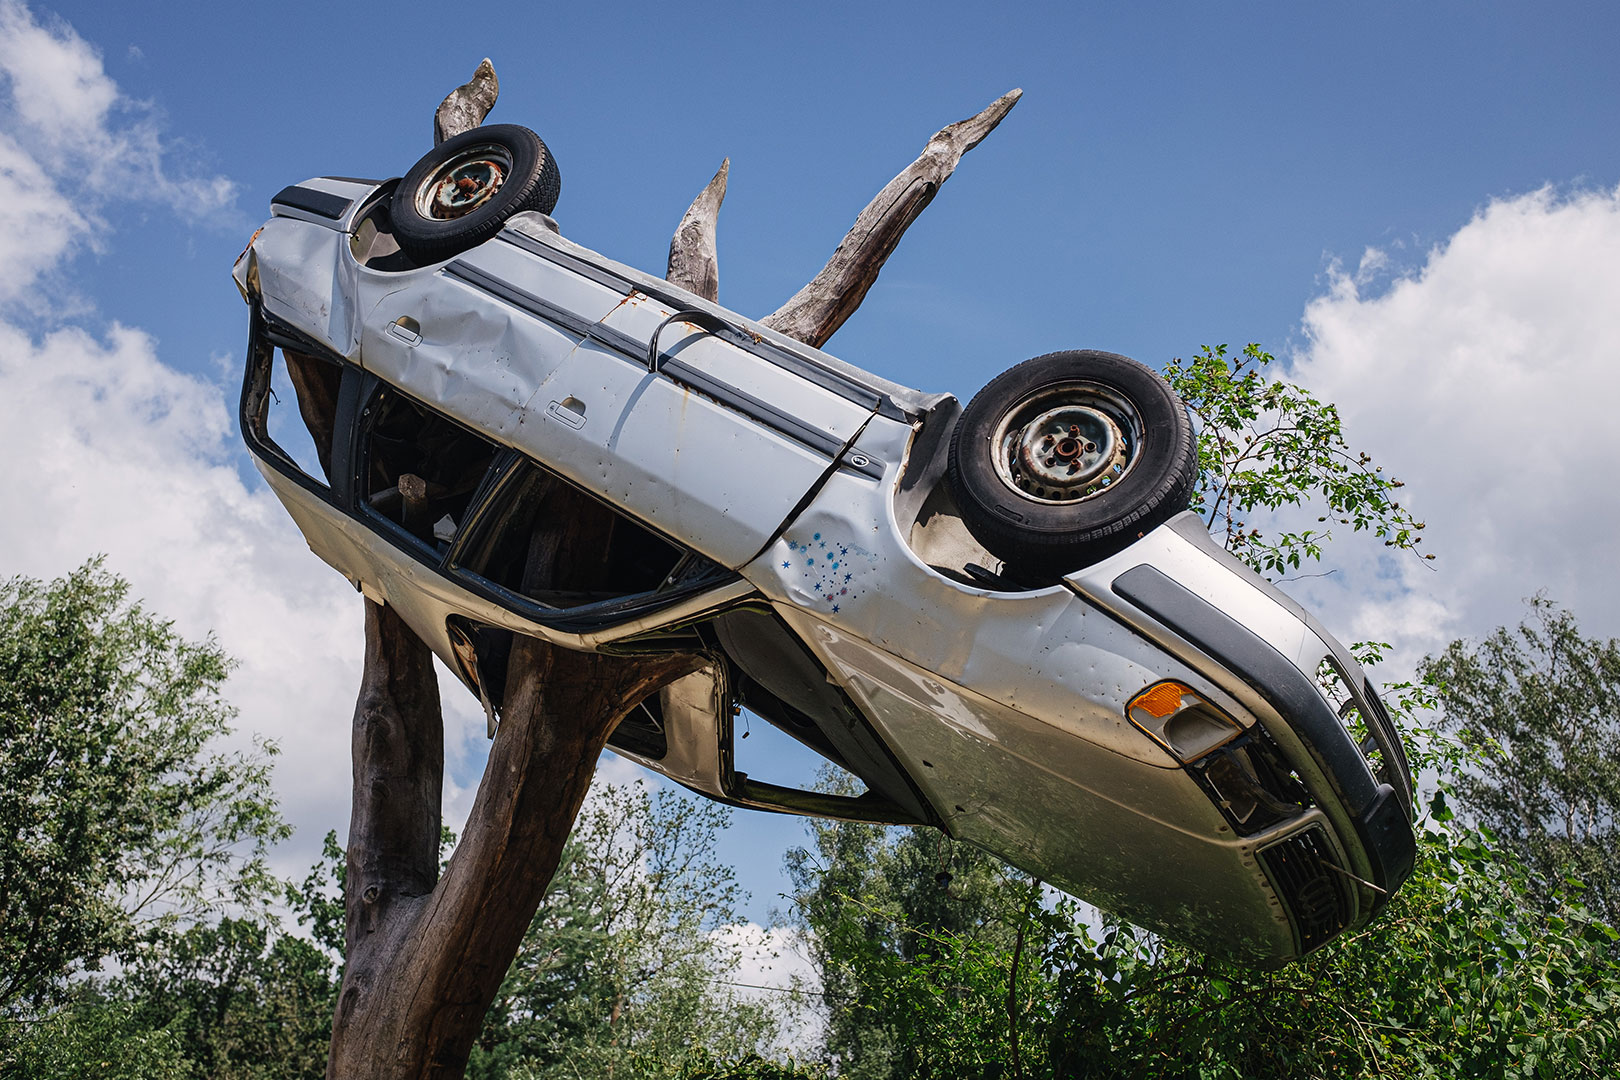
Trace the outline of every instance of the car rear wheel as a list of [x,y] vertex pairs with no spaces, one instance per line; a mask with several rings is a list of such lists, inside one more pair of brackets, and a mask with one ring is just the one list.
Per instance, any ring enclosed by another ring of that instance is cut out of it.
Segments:
[[1197,476],[1192,427],[1183,403],[1157,373],[1122,355],[1090,350],[1053,353],[1024,362],[992,380],[968,405],[952,436],[948,478],[963,521],[975,538],[1006,565],[1006,575],[1021,580],[1052,579],[1117,551],[1188,506]]
[[443,260],[493,237],[513,214],[529,209],[550,214],[560,193],[560,172],[548,148],[535,132],[519,125],[489,125],[473,129],[440,143],[410,170],[396,188],[389,208],[394,234],[402,250],[423,263]]

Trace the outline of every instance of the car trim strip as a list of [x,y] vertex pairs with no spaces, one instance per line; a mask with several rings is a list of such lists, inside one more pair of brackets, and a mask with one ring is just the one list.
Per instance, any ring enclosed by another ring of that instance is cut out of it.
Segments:
[[276,194],[271,201],[272,206],[279,205],[303,211],[336,221],[342,219],[353,204],[353,200],[328,192],[296,185],[289,185]]
[[831,458],[838,457],[845,444],[843,440],[811,426],[755,396],[710,376],[675,359],[666,359],[660,367],[658,372],[687,385]]
[[1375,781],[1358,749],[1310,678],[1274,647],[1151,565],[1141,564],[1115,577],[1111,591],[1145,612],[1232,671],[1294,725],[1294,731],[1310,754],[1321,763],[1323,774],[1335,784],[1367,852],[1377,885],[1391,894],[1409,874],[1416,851],[1410,820],[1401,815],[1399,798],[1390,786]]
[[[662,353],[665,358],[658,368],[658,373],[684,384],[743,414],[769,428],[830,458],[837,457],[846,443],[842,440],[810,425],[751,394]],[[592,340],[645,370],[647,346],[620,331],[587,321],[543,299],[502,281],[485,271],[457,260],[445,267],[446,274],[558,326],[578,337]]]
[[[807,356],[792,351],[725,320],[725,330],[714,331],[729,343],[864,408],[895,419],[906,419],[905,413],[885,394],[841,372],[835,371]],[[550,246],[529,236],[507,230],[497,235],[499,239],[589,279],[622,295],[641,293],[660,303],[678,310],[691,307],[691,299],[635,281]]]

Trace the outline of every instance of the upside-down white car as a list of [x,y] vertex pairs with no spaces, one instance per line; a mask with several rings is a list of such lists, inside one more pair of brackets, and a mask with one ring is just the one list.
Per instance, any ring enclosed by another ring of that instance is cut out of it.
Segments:
[[[545,145],[527,129],[497,124],[448,139],[397,181],[316,178],[284,189],[233,273],[252,311],[240,426],[256,463],[315,551],[369,597],[392,606],[497,717],[514,633],[584,650],[703,652],[709,666],[663,690],[618,727],[610,746],[688,788],[741,807],[939,827],[1104,908],[1208,950],[1281,963],[1369,920],[1409,874],[1414,855],[1411,778],[1398,735],[1356,660],[1303,609],[1217,546],[1187,506],[1196,473],[1187,411],[1156,373],[1116,354],[1087,351],[1042,356],[999,375],[963,410],[954,397],[905,389],[561,237],[550,216],[559,180]],[[733,717],[744,707],[860,779],[861,794],[841,796],[764,784],[735,768]],[[590,580],[536,583],[526,571],[557,485],[567,483],[605,508],[600,567]],[[288,449],[306,428],[314,459]]]

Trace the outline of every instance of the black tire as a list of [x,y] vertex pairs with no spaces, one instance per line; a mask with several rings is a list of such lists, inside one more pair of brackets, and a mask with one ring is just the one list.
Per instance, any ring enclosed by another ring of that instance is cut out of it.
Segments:
[[[548,214],[554,209],[560,192],[560,172],[548,148],[535,132],[518,125],[499,124],[475,128],[443,142],[417,162],[397,186],[389,208],[394,234],[402,250],[419,262],[428,263],[444,260],[493,237],[513,214],[530,209]],[[445,183],[456,170],[464,170],[463,179],[472,183],[471,194],[460,205],[451,205]],[[488,183],[491,164],[503,172],[498,184]],[[447,193],[444,199],[434,198],[439,191]]]
[[1195,489],[1196,465],[1192,427],[1183,403],[1159,374],[1126,357],[1097,350],[1056,352],[1024,362],[995,378],[971,400],[954,431],[949,453],[949,482],[965,526],[989,552],[1004,561],[1008,577],[1025,581],[1050,580],[1111,554],[1186,508]]

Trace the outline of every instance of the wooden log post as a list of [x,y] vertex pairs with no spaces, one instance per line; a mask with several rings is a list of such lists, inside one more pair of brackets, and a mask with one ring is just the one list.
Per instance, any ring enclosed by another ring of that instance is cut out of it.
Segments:
[[490,59],[486,57],[481,62],[468,82],[451,91],[436,109],[434,120],[434,146],[455,136],[480,125],[498,99],[499,83]]
[[[327,1075],[334,1080],[454,1080],[461,1077],[484,1018],[550,882],[607,740],[622,717],[659,688],[701,667],[708,659],[694,654],[631,656],[577,652],[519,636],[511,651],[502,717],[471,813],[443,877],[438,872],[444,727],[430,650],[389,607],[366,600],[364,674],[353,718],[353,786],[345,901],[347,959],[334,1025]],[[897,240],[967,149],[979,142],[1017,98],[1016,90],[977,116],[938,133],[915,164],[880,193],[819,276],[772,319],[785,333],[819,346],[859,304]],[[546,511],[530,540],[524,588],[587,590],[603,586],[612,512],[574,488],[558,483],[545,493]],[[671,243],[668,279],[712,300],[718,292],[715,225],[726,184],[728,161],[695,200]],[[480,123],[494,101],[497,84],[487,59],[469,83],[451,93],[435,116],[438,142]],[[294,381],[311,432],[330,431],[330,397],[309,378]]]
[[[523,637],[512,648],[510,695],[471,814],[443,877],[437,881],[442,728],[427,650],[396,618],[367,601],[367,671],[355,720],[355,807],[350,829],[346,907],[348,957],[334,1026],[328,1078],[460,1078],[490,1005],[549,885],[607,739],[620,719],[659,687],[699,666],[695,657],[625,658],[565,650]],[[399,766],[408,765],[414,782],[404,782]]]

